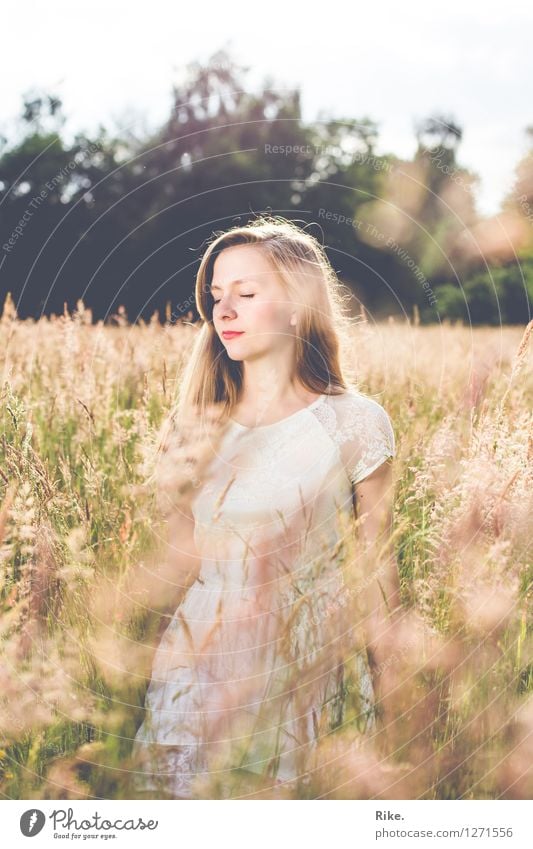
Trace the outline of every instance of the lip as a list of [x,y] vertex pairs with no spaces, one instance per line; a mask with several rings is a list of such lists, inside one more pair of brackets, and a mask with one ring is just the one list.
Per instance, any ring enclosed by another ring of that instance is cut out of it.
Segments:
[[241,335],[245,332],[229,331],[223,331],[221,336],[225,339],[230,339]]

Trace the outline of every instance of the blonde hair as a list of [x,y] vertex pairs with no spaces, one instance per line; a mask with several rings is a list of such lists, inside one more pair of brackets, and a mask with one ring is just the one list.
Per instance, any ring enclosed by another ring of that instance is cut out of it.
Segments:
[[193,410],[202,422],[207,411],[218,405],[223,419],[228,416],[240,397],[243,380],[243,363],[230,360],[213,324],[213,297],[210,291],[215,260],[225,248],[241,245],[253,245],[262,250],[283,283],[289,296],[298,305],[298,332],[295,338],[295,371],[293,378],[307,389],[320,394],[337,394],[356,383],[355,375],[350,369],[350,327],[353,321],[345,305],[352,297],[349,289],[340,282],[328,259],[324,249],[315,237],[281,216],[261,215],[248,224],[215,233],[202,258],[196,278],[195,294],[197,310],[204,321],[194,342],[191,355],[178,382],[177,396],[161,429],[158,454],[170,429],[184,420]]

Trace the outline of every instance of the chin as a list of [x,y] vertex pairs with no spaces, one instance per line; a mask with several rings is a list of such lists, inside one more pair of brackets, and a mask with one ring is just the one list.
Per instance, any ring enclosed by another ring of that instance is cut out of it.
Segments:
[[243,355],[242,351],[239,351],[236,346],[230,344],[229,346],[224,345],[227,355],[230,359],[239,361],[243,359]]
[[223,345],[226,351],[227,356],[231,359],[239,361],[244,358],[243,352],[243,348],[238,344],[239,340],[238,339],[230,340],[225,340],[221,339]]

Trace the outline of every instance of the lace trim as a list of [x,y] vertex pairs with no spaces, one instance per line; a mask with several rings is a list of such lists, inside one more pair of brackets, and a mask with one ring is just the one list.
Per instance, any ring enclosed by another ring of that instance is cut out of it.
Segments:
[[201,761],[198,745],[174,746],[152,743],[143,745],[137,742],[134,746],[134,758],[136,762],[136,771],[133,781],[133,789],[138,793],[148,792],[188,799],[194,798],[194,782],[198,773],[206,769],[206,765]]

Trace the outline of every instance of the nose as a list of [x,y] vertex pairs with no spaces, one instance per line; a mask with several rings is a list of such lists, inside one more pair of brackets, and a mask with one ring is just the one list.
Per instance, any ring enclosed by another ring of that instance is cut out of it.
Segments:
[[222,297],[218,305],[219,309],[219,317],[222,318],[230,317],[231,318],[235,317],[236,311],[232,303],[230,296],[222,296]]

